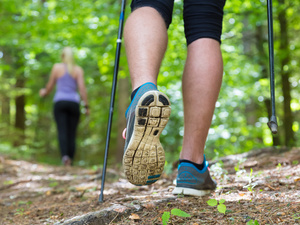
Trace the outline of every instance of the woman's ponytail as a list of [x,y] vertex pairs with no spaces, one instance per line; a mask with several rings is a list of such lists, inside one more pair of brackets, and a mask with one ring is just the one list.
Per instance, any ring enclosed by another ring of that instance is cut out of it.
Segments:
[[71,47],[65,47],[62,52],[61,58],[62,56],[62,62],[66,64],[67,66],[68,71],[73,77],[75,76],[73,72],[74,72],[75,63],[74,62],[73,52]]

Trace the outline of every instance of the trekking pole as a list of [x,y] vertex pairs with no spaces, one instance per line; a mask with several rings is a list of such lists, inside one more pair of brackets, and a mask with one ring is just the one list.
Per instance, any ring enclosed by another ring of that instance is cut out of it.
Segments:
[[106,169],[108,153],[110,139],[111,129],[112,124],[113,112],[115,96],[117,82],[117,78],[119,65],[120,54],[122,38],[123,29],[124,17],[125,12],[126,0],[122,0],[122,3],[120,16],[118,34],[116,52],[115,58],[115,62],[113,78],[111,95],[110,106],[109,117],[107,129],[106,144],[105,150],[105,154],[103,168],[102,175],[101,190],[99,198],[99,202],[103,202],[103,197],[104,185],[105,181]]
[[272,5],[272,0],[267,0],[267,4],[268,24],[268,39],[269,53],[270,81],[270,86],[271,102],[272,114],[270,119],[268,123],[268,125],[272,133],[275,134],[277,133],[277,128],[278,128],[276,115],[275,108],[275,96],[274,67],[274,53],[273,34],[273,24]]

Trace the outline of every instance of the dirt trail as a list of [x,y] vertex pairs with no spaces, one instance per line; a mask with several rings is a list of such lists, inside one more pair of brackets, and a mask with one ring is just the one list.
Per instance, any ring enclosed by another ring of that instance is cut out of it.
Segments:
[[[174,196],[171,193],[174,187],[173,182],[176,176],[176,170],[170,175],[163,174],[162,179],[150,186],[137,187],[132,185],[125,180],[122,172],[109,168],[107,172],[107,180],[104,193],[104,203],[99,204],[98,200],[100,189],[100,171],[88,170],[76,167],[68,168],[60,166],[51,166],[22,161],[18,161],[0,157],[0,224],[28,225],[39,224],[139,224],[163,224],[161,215],[170,213],[169,224],[253,224],[281,224],[300,224],[300,148],[295,148],[290,150],[266,148],[239,155],[227,156],[211,163],[211,171],[218,183],[218,189],[209,196],[198,198],[194,197]],[[219,213],[217,206],[209,206],[206,202],[210,199],[225,199],[226,213]],[[174,208],[179,209],[189,214],[190,217],[175,216],[171,213]]]

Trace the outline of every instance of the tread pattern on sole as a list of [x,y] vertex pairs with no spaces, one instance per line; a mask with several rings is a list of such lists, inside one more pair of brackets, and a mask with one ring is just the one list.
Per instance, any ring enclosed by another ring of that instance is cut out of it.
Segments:
[[167,96],[158,91],[147,91],[140,99],[137,105],[135,113],[135,122],[133,134],[125,152],[123,159],[124,172],[127,178],[132,184],[139,185],[150,185],[158,180],[163,171],[165,162],[165,154],[160,142],[159,137],[162,131],[168,122],[171,112],[170,103]]

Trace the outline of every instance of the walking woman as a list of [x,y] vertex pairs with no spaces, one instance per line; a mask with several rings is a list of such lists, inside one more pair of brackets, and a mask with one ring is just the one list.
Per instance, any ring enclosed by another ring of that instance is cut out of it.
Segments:
[[[63,50],[61,55],[62,63],[58,63],[53,66],[49,80],[45,88],[42,88],[39,93],[41,97],[44,97],[50,93],[56,84],[56,92],[54,98],[54,115],[57,127],[58,133],[59,145],[62,158],[62,163],[66,166],[70,166],[74,158],[76,145],[76,132],[80,115],[80,96],[83,101],[87,116],[89,112],[88,102],[86,88],[84,82],[84,73],[82,68],[75,64],[71,47],[65,47]],[[78,88],[80,95],[76,92]]]

